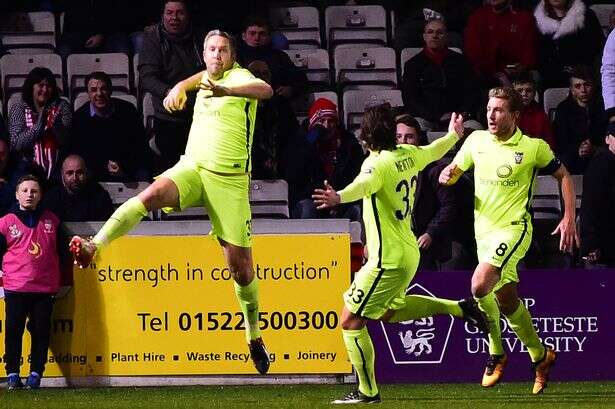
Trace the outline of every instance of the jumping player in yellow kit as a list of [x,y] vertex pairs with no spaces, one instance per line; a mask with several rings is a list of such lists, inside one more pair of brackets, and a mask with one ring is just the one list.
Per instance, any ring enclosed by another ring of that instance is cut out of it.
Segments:
[[226,261],[235,281],[235,292],[246,321],[246,337],[254,364],[259,373],[266,374],[271,363],[259,332],[258,280],[254,273],[251,248],[251,215],[248,196],[251,165],[250,154],[258,99],[269,99],[273,94],[269,85],[235,63],[235,50],[231,35],[218,30],[208,32],[204,42],[204,60],[208,69],[179,82],[171,89],[162,104],[170,112],[181,110],[186,106],[186,91],[198,90],[193,119],[185,153],[175,166],[161,174],[148,188],[119,207],[92,240],[76,236],[71,240],[70,249],[79,265],[83,267],[89,264],[98,249],[130,231],[149,211],[160,209],[168,211],[202,205],[206,207],[212,223],[212,232],[222,247]]
[[450,314],[464,319],[486,332],[487,326],[485,317],[480,311],[472,298],[460,301],[441,299],[417,295],[406,295],[406,290],[417,270],[420,255],[416,239],[411,230],[411,206],[414,201],[417,173],[430,163],[441,158],[463,135],[463,119],[461,115],[452,114],[448,134],[428,146],[396,145],[396,126],[391,108],[388,103],[366,109],[362,125],[360,138],[370,151],[370,155],[364,162],[360,173],[350,185],[337,193],[327,184],[324,189],[317,189],[312,196],[319,208],[328,208],[362,199],[368,251],[368,261],[356,275],[349,290],[345,292],[341,322],[344,340],[350,360],[355,368],[359,379],[358,389],[331,403],[338,404],[369,403],[381,402],[374,374],[374,349],[365,324],[368,319],[395,322],[411,320],[439,314]]
[[469,136],[451,164],[441,171],[440,183],[449,185],[455,183],[464,172],[474,166],[475,196],[475,231],[479,264],[474,271],[472,279],[472,292],[479,306],[489,319],[489,346],[490,354],[481,383],[484,387],[494,386],[502,377],[507,358],[502,345],[500,325],[500,311],[504,314],[510,326],[528,350],[535,372],[533,394],[541,393],[546,387],[550,370],[556,359],[556,351],[542,344],[533,325],[529,312],[519,298],[517,291],[518,276],[516,268],[531,244],[532,226],[529,208],[533,186],[538,170],[554,176],[561,184],[565,210],[562,220],[552,234],[561,233],[560,250],[569,252],[579,241],[575,225],[575,196],[573,183],[566,169],[555,156],[544,140],[523,135],[516,123],[522,106],[521,97],[513,88],[495,88],[490,90],[487,108],[488,130],[474,132]]

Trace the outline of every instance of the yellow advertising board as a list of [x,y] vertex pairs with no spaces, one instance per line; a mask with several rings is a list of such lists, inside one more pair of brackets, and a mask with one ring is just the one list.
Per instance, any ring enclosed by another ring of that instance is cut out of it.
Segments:
[[[51,342],[46,376],[81,376],[257,374],[250,359],[243,328],[244,322],[234,292],[233,282],[217,242],[209,236],[126,236],[106,247],[88,269],[74,271],[74,286],[68,296],[58,300],[54,308]],[[270,374],[338,374],[351,372],[339,327],[339,314],[342,304],[341,294],[347,287],[350,279],[349,236],[345,234],[255,235],[253,248],[255,271],[260,280],[260,327],[272,360]],[[4,305],[0,307],[0,356],[4,354]],[[23,353],[26,372],[29,342],[26,338]]]

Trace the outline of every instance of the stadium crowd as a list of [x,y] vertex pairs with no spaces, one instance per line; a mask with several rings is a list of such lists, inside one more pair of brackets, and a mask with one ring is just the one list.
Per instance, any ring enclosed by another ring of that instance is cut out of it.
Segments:
[[[3,89],[4,119],[0,120],[0,217],[15,206],[15,187],[20,177],[31,172],[43,180],[43,207],[53,210],[63,221],[105,220],[114,209],[108,194],[97,182],[147,182],[176,163],[185,148],[192,119],[195,96],[191,95],[184,111],[169,113],[161,103],[177,82],[203,69],[203,34],[214,28],[230,31],[236,38],[238,63],[272,86],[274,97],[259,102],[252,148],[252,179],[284,179],[288,184],[289,211],[292,218],[344,218],[361,221],[360,204],[348,204],[334,210],[317,210],[309,195],[326,181],[339,190],[355,178],[366,154],[355,137],[354,129],[337,102],[353,84],[335,79],[335,49],[346,47],[329,40],[317,44],[332,57],[328,84],[313,82],[289,50],[301,49],[283,31],[284,22],[269,19],[270,9],[290,6],[281,1],[222,2],[213,11],[205,2],[171,1],[113,1],[31,0],[0,5],[0,32],[25,32],[33,30],[27,12],[52,11],[59,28],[54,53],[61,55],[64,72],[60,75],[45,67],[34,67],[26,74],[18,100],[6,108],[14,90]],[[384,44],[401,51],[413,47],[417,52],[397,65],[400,78],[394,87],[401,92],[397,133],[399,143],[427,144],[435,133],[444,131],[453,112],[463,113],[467,133],[485,128],[487,92],[494,86],[513,86],[524,99],[518,124],[523,133],[546,141],[572,174],[583,175],[580,215],[581,252],[564,263],[614,266],[615,191],[615,34],[608,34],[615,22],[615,6],[602,24],[591,7],[597,2],[578,0],[426,0],[414,2],[387,0],[355,4],[378,4],[386,8],[390,33]],[[473,185],[469,176],[453,187],[438,186],[437,172],[451,160],[451,155],[422,172],[412,218],[423,259],[421,269],[471,268],[476,262],[472,228]],[[94,71],[74,82],[67,79],[66,67],[71,55],[83,53],[124,53],[135,60],[133,76],[139,85],[124,89],[110,72]],[[526,258],[526,266],[559,266],[563,258],[551,257],[538,223],[535,241]],[[566,97],[546,111],[542,108],[547,89],[569,87]],[[316,7],[322,18],[328,6],[347,4],[314,0],[291,4]],[[21,53],[18,46],[0,43],[0,54]],[[145,117],[145,95],[149,96],[154,111]],[[369,83],[358,85],[364,89],[383,88]],[[357,48],[368,48],[357,34]],[[333,98],[312,92],[333,91]],[[365,106],[383,101],[365,101]],[[79,98],[78,89],[88,94]],[[136,98],[124,99],[131,92]]]

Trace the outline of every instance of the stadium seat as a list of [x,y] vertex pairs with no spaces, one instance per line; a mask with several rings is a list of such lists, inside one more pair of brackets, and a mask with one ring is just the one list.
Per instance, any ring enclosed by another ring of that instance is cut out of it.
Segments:
[[327,91],[323,92],[318,92],[303,94],[294,98],[291,102],[294,111],[300,124],[306,118],[309,108],[316,99],[320,98],[324,98],[328,99],[338,105],[338,112],[339,110],[338,97],[336,93],[331,91]]
[[285,35],[288,40],[290,49],[301,49],[320,48],[322,44],[319,13],[317,7],[285,7],[281,8],[270,8],[269,15],[274,30],[280,32]]
[[22,96],[20,92],[16,92],[18,93],[13,93],[7,101],[6,107],[7,109],[7,118],[8,120],[8,115],[11,111],[12,107],[17,103],[22,101]]
[[531,205],[534,219],[555,220],[560,218],[562,209],[560,197],[560,193],[558,181],[553,177],[549,175],[545,175],[536,177],[533,199]]
[[145,129],[149,132],[149,131],[153,130],[153,122],[155,113],[151,93],[146,92],[144,95],[142,101],[142,111]]
[[344,44],[358,44],[383,46],[387,46],[386,13],[384,7],[377,5],[369,5],[367,6],[331,6],[326,8],[325,13],[325,19],[326,37],[328,44],[328,50],[333,51],[337,45]]
[[590,6],[591,11],[592,9],[596,15],[605,34],[605,35],[609,35],[609,19],[612,12],[615,11],[615,4],[594,4]]
[[80,92],[85,90],[84,79],[90,73],[96,71],[102,71],[108,74],[112,78],[114,92],[129,93],[130,89],[129,74],[129,64],[128,55],[121,53],[102,53],[98,54],[72,54],[67,57],[67,66],[68,86],[72,99]]
[[[87,93],[83,92],[77,95],[73,103],[73,110],[75,111],[79,109],[83,105],[89,101],[89,97],[88,97]],[[120,99],[131,103],[137,109],[137,100],[135,96],[128,94],[120,94],[116,95],[114,93],[111,97]]]
[[27,17],[32,28],[32,31],[9,32],[4,32],[0,33],[0,41],[7,50],[12,54],[32,54],[53,53],[56,45],[56,37],[55,18],[52,12],[41,11],[39,12],[31,12],[19,15]]
[[[286,181],[279,179],[277,180],[252,180],[250,184],[250,205],[253,218],[289,218],[288,191],[288,185]],[[161,213],[161,220],[168,220],[202,219],[207,218],[207,211],[204,207],[200,206],[186,209],[180,212],[165,213]]]
[[394,89],[397,84],[397,76],[395,52],[393,48],[383,47],[379,47],[364,49],[358,47],[353,48],[336,48],[334,57],[335,78],[339,89]]
[[56,79],[57,84],[60,90],[64,89],[62,73],[62,61],[60,56],[56,54],[39,54],[35,55],[15,54],[17,55],[8,54],[0,58],[0,71],[1,75],[0,82],[0,86],[4,91],[4,100],[8,101],[12,94],[21,92],[22,86],[29,72],[36,67],[45,67],[50,69]]
[[560,102],[561,102],[567,98],[569,93],[570,89],[565,87],[563,88],[550,88],[545,90],[543,95],[544,103],[544,110],[552,123],[555,119],[555,113],[556,109]]
[[[408,60],[420,53],[424,48],[409,47],[405,48],[401,51],[400,58],[400,68],[403,77],[404,72],[405,64]],[[449,47],[449,50],[462,54],[462,50],[456,47]]]
[[132,60],[132,66],[133,78],[132,89],[134,89],[137,96],[138,98],[139,94],[139,74],[138,67],[139,57],[139,53],[135,53]]
[[390,44],[394,44],[392,43],[395,38],[396,33],[395,32],[398,22],[397,23],[397,18],[395,10],[390,10],[389,17],[389,40]]
[[[100,185],[109,193],[112,203],[116,208],[134,196],[135,196],[147,188],[151,184],[147,182],[133,182],[129,183],[113,182],[99,182]],[[149,212],[148,217],[153,220],[157,217],[153,212]]]
[[583,175],[571,175],[574,187],[576,198],[576,205],[577,215],[579,215],[579,213],[581,206],[582,202],[583,186]]
[[303,50],[294,49],[290,50],[285,50],[285,51],[296,66],[305,72],[312,90],[330,89],[332,81],[330,75],[329,55],[327,51],[323,49],[305,49]]
[[448,133],[444,131],[430,131],[426,133],[428,143],[430,143],[446,135]]
[[359,127],[366,107],[379,104],[385,102],[389,102],[394,107],[399,106],[403,106],[401,91],[397,90],[350,90],[343,93],[343,118],[345,126],[350,130]]

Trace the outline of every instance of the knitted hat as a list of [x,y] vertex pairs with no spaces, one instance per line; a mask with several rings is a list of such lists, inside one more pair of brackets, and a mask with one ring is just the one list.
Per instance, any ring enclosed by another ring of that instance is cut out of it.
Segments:
[[318,98],[310,107],[308,111],[309,124],[308,128],[312,128],[316,123],[325,118],[337,118],[338,115],[337,110],[337,106],[331,101],[325,98]]

